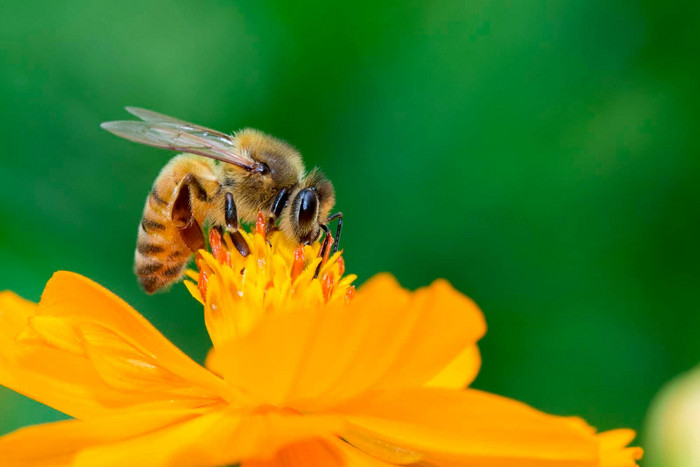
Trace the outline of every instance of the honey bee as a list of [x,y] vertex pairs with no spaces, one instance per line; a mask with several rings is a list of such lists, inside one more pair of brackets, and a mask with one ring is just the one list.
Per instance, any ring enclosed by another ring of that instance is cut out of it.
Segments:
[[183,152],[171,159],[159,173],[147,198],[138,232],[135,260],[135,271],[140,283],[147,293],[153,293],[181,278],[191,255],[206,245],[202,227],[205,223],[230,233],[233,245],[245,257],[251,252],[239,229],[239,222],[254,222],[259,212],[265,214],[267,230],[278,230],[290,239],[306,244],[314,242],[325,232],[324,244],[330,239],[329,221],[338,220],[333,249],[337,250],[342,224],[342,212],[328,216],[335,203],[335,192],[332,184],[317,168],[307,173],[300,153],[289,144],[255,129],[246,128],[230,135],[141,108],[126,107],[127,111],[142,120],[103,122],[100,127],[116,135],[138,143]]

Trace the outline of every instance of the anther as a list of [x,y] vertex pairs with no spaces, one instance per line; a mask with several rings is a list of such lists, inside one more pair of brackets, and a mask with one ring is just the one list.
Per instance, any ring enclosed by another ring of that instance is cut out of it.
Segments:
[[303,272],[305,259],[304,254],[304,249],[302,244],[299,244],[297,248],[295,249],[294,254],[294,259],[291,272],[291,279],[293,283],[299,275]]
[[337,260],[338,268],[338,272],[339,276],[343,276],[343,275],[345,271],[345,264],[344,260],[342,256],[339,256]]
[[356,286],[352,285],[347,290],[345,294],[345,304],[350,303],[350,302],[353,298],[355,294],[355,287]]
[[198,288],[203,300],[206,301],[206,295],[208,283],[208,274],[206,270],[206,266],[205,262],[200,253],[197,253],[195,263],[199,271],[198,282]]
[[211,251],[212,255],[222,264],[225,262],[225,249],[222,242],[222,230],[220,226],[215,226],[210,229],[209,234],[209,239]]
[[325,301],[328,302],[332,294],[335,282],[333,273],[329,271],[324,274],[321,280],[321,284],[324,297]]
[[207,293],[208,279],[208,275],[204,269],[200,269],[199,272],[198,284],[198,288],[204,302],[206,302]]
[[265,239],[266,229],[266,224],[264,216],[261,210],[258,214],[256,222],[256,233],[264,237]]

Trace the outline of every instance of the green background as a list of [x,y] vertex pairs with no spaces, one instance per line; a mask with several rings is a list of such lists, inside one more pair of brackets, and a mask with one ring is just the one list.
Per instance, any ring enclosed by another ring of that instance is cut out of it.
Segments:
[[[200,362],[209,347],[200,309],[181,286],[152,298],[139,290],[131,269],[136,230],[149,186],[170,154],[121,140],[99,129],[100,121],[129,118],[122,106],[142,106],[225,131],[251,125],[288,140],[302,151],[308,166],[319,165],[335,183],[339,209],[345,213],[344,245],[348,268],[363,280],[380,271],[390,271],[411,289],[443,276],[481,305],[490,328],[481,345],[484,363],[474,386],[519,399],[551,413],[581,415],[601,429],[625,426],[641,429],[650,400],[664,382],[697,363],[700,352],[698,297],[700,278],[700,141],[697,137],[700,108],[700,8],[689,2],[631,1],[477,1],[331,2],[204,2],[200,1],[32,2],[11,0],[0,6],[0,286],[36,301],[53,270],[79,271],[122,296]],[[61,416],[7,390],[0,391],[1,431]]]

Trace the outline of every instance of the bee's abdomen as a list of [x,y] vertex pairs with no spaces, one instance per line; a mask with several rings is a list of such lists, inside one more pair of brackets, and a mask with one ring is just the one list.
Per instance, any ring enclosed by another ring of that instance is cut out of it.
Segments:
[[159,210],[150,208],[151,200],[149,198],[139,229],[135,258],[135,271],[140,283],[146,292],[152,293],[181,278],[191,253],[189,249],[182,239],[176,226]]
[[152,293],[180,279],[183,275],[186,264],[192,254],[192,250],[183,236],[183,232],[191,232],[187,229],[183,229],[182,219],[173,220],[173,210],[184,183],[188,183],[186,195],[192,194],[187,207],[192,218],[193,226],[199,229],[212,206],[208,193],[218,193],[219,184],[212,169],[214,165],[211,160],[189,155],[179,155],[172,159],[160,172],[146,201],[141,222],[138,229],[137,243],[135,252],[134,269],[140,283],[147,293]]

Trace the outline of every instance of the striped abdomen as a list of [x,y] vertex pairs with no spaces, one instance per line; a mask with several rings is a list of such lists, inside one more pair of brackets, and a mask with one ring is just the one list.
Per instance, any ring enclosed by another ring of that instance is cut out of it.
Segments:
[[[188,260],[197,247],[198,241],[197,236],[201,236],[201,226],[212,208],[220,190],[215,174],[213,164],[207,159],[190,155],[181,155],[175,157],[162,169],[146,201],[141,222],[138,229],[137,244],[134,263],[135,271],[140,283],[147,293],[152,293],[168,285],[182,277]],[[182,229],[183,224],[177,217],[173,220],[175,203],[184,187],[186,198],[182,198],[177,202],[182,205],[183,199],[192,218],[186,230]],[[202,189],[196,191],[185,184],[187,179],[192,180]]]

